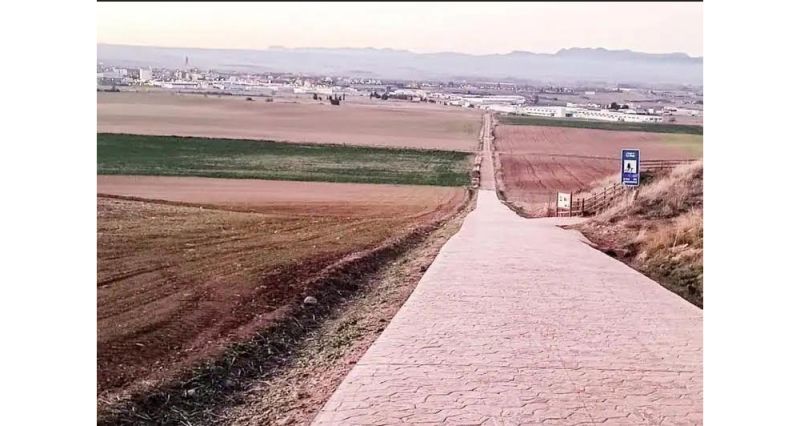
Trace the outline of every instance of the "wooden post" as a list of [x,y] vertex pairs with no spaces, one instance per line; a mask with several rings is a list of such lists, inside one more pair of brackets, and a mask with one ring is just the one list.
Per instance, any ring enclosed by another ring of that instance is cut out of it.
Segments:
[[585,204],[584,205],[585,199],[586,198],[582,198],[581,201],[581,216],[584,216],[585,214],[584,210]]

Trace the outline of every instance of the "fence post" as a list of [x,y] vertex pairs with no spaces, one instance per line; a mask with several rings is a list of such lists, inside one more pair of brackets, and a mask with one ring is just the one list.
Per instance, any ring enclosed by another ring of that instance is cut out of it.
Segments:
[[582,198],[581,201],[581,216],[584,216],[585,214],[584,208],[585,206],[584,201],[585,203],[585,198]]

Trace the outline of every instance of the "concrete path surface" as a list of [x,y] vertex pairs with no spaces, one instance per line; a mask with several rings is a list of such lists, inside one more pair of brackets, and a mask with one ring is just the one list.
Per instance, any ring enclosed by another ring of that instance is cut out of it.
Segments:
[[702,311],[634,270],[585,244],[582,235],[553,226],[568,219],[521,219],[502,204],[493,191],[480,190],[476,209],[468,215],[460,231],[447,242],[404,306],[343,381],[313,422],[318,425],[423,423],[436,424],[702,424]]

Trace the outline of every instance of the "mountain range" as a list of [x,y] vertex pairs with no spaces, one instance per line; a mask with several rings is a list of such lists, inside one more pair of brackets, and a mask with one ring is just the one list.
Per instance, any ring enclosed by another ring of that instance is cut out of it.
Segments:
[[315,75],[334,75],[388,79],[420,80],[433,79],[441,80],[482,79],[537,83],[564,83],[599,82],[614,84],[702,85],[703,58],[690,56],[684,53],[654,54],[623,50],[610,50],[602,48],[575,48],[563,49],[553,54],[514,51],[506,54],[493,54],[477,55],[451,52],[431,53],[416,53],[405,50],[366,48],[298,48],[272,47],[262,50],[183,48],[106,44],[98,43],[97,58],[99,62],[120,66],[181,68],[187,56],[192,68],[255,72],[294,72]]

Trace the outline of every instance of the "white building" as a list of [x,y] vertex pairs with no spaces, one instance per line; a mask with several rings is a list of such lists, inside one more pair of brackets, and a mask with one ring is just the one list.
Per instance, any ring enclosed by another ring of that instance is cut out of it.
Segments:
[[564,107],[531,106],[520,108],[518,113],[522,115],[538,116],[549,117],[566,117],[568,108]]
[[468,105],[476,106],[492,104],[493,105],[521,105],[525,103],[525,97],[513,95],[505,96],[496,95],[498,96],[462,96],[461,100]]
[[581,109],[574,109],[571,113],[571,117],[586,119],[604,121],[627,122],[633,122],[654,123],[663,122],[663,118],[658,116],[644,115],[640,115],[633,113],[629,113],[606,110],[598,110],[600,111]]
[[506,113],[517,113],[518,107],[513,105],[493,104],[485,105],[480,106],[480,108],[495,112]]
[[606,110],[594,110],[570,106],[566,107],[552,106],[527,106],[525,107],[515,107],[514,113],[520,115],[534,116],[556,118],[573,118],[603,121],[624,122],[632,122],[655,123],[662,122],[663,118],[659,116],[638,114],[634,111],[626,111],[622,112]]
[[203,88],[199,82],[183,81],[172,81],[170,82],[154,82],[154,85],[160,86],[167,89],[178,89],[178,90],[182,89],[186,90],[187,89],[198,89]]
[[151,70],[147,69],[139,69],[139,80],[144,82],[152,80],[153,76]]
[[415,97],[422,98],[428,98],[428,92],[424,90],[416,89],[398,89],[391,92],[390,94],[395,95]]

